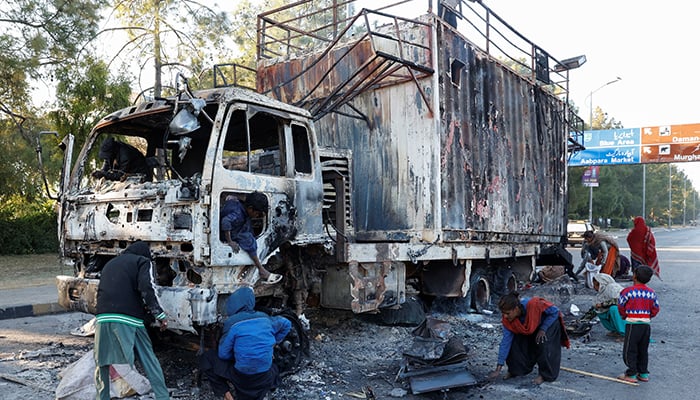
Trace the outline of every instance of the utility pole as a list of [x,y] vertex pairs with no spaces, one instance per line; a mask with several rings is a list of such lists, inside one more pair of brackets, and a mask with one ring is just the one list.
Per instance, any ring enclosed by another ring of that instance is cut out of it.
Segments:
[[668,202],[668,229],[671,229],[671,222],[672,200],[672,165],[673,164],[669,163],[669,181]]

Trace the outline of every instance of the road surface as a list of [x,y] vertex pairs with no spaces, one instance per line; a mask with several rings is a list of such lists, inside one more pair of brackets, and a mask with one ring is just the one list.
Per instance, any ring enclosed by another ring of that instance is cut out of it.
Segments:
[[[500,331],[498,314],[482,317],[494,327],[487,330],[470,321],[454,327],[470,349],[470,372],[482,381],[478,386],[441,393],[418,395],[403,393],[403,399],[534,399],[543,400],[576,399],[632,399],[639,400],[700,399],[700,388],[695,386],[695,372],[700,355],[697,349],[697,328],[700,324],[700,296],[696,286],[700,279],[700,269],[697,265],[700,254],[700,228],[670,230],[654,229],[663,281],[654,278],[650,285],[658,294],[662,311],[652,324],[652,336],[656,342],[650,345],[650,363],[651,381],[636,387],[584,375],[563,371],[557,381],[534,387],[530,382],[534,375],[504,381],[486,382],[482,380],[495,364]],[[371,384],[377,399],[391,398],[392,389],[407,388],[406,383],[394,382],[401,352],[398,346],[407,342],[412,328],[378,326],[366,323],[353,316],[338,317],[329,311],[333,323],[318,323],[312,320],[312,361],[301,373],[286,378],[282,387],[270,399],[349,399]],[[92,347],[92,339],[70,336],[68,332],[87,321],[91,316],[77,313],[62,314],[0,321],[0,377],[26,377],[25,383],[0,378],[0,397],[5,400],[52,399],[58,373],[70,360],[74,360]],[[621,354],[622,343],[605,336],[605,330],[597,324],[591,332],[591,341],[573,340],[572,348],[562,352],[562,366],[610,377],[616,376],[625,370]],[[185,366],[183,375],[169,380],[168,385],[179,389],[178,398],[209,399],[208,389],[196,392]],[[590,291],[581,290],[583,294],[575,297],[582,312],[588,308],[592,299]],[[180,353],[165,362],[188,366],[193,353]],[[629,254],[625,240],[626,232],[620,232],[617,238],[624,254]],[[579,248],[573,248],[574,257],[578,260]]]

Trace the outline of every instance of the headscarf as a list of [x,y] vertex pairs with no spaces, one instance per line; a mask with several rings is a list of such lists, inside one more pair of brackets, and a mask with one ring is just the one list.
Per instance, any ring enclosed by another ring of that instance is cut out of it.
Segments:
[[595,232],[593,235],[592,243],[591,241],[590,246],[595,247],[599,247],[602,241],[606,242],[609,246],[611,246],[615,248],[619,251],[619,247],[617,243],[613,237],[602,233],[600,232]]
[[[516,334],[525,335],[532,335],[540,327],[543,312],[554,304],[543,298],[539,297],[533,297],[525,304],[525,320],[523,324],[518,317],[510,322],[504,315],[502,318],[502,323],[507,329]],[[559,312],[558,319],[561,326],[561,345],[569,349],[570,344],[566,329],[561,312]]]
[[619,270],[619,247],[616,241],[613,237],[599,232],[595,232],[589,247],[600,249],[602,248],[601,243],[605,242],[607,251],[603,253],[598,252],[598,258],[605,254],[605,260],[600,260],[601,270],[604,273],[610,274],[611,276],[616,275]]
[[595,303],[604,303],[613,299],[617,299],[620,293],[623,289],[611,276],[607,274],[599,273],[593,277],[599,284],[599,288],[595,298]]
[[629,233],[627,237],[627,241],[630,247],[632,259],[643,265],[648,265],[659,278],[660,276],[660,269],[656,252],[655,243],[655,239],[651,229],[647,226],[643,217],[639,216],[634,218],[634,227]]

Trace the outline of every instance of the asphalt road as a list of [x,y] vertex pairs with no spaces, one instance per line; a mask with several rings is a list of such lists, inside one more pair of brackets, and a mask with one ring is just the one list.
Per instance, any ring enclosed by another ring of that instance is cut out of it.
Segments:
[[[697,330],[700,325],[700,296],[697,289],[697,284],[700,280],[700,269],[697,264],[700,253],[700,228],[683,228],[671,230],[654,229],[657,245],[657,252],[660,260],[662,281],[655,277],[649,284],[658,294],[661,310],[658,316],[652,320],[652,338],[656,341],[650,345],[650,365],[651,381],[634,387],[588,377],[575,379],[579,383],[569,386],[576,391],[571,393],[571,398],[612,399],[700,399],[700,388],[696,387],[694,373],[700,354],[697,348],[698,339]],[[620,353],[614,354],[591,354],[589,360],[579,357],[569,360],[563,360],[562,365],[568,365],[574,368],[610,376],[614,373],[622,373],[624,369]],[[617,238],[623,254],[630,256],[626,243],[626,232],[620,232]],[[570,381],[572,374],[564,372],[559,376],[566,382]],[[570,249],[574,254],[576,260],[580,260],[578,249]],[[613,364],[617,368],[609,368]]]
[[[652,321],[652,336],[656,342],[650,345],[650,363],[651,381],[634,386],[570,372],[562,371],[557,381],[534,386],[529,382],[534,375],[504,381],[499,380],[484,386],[452,391],[445,394],[407,395],[404,399],[536,399],[540,400],[571,399],[633,399],[637,400],[700,399],[700,389],[695,387],[695,368],[698,362],[696,330],[700,323],[700,298],[695,284],[700,281],[700,268],[695,267],[700,253],[700,228],[685,228],[670,230],[654,229],[663,281],[654,278],[649,284],[658,294],[662,312]],[[38,399],[54,399],[50,391],[1,379],[2,373],[11,375],[21,371],[28,372],[32,367],[27,363],[9,360],[22,352],[47,348],[47,343],[60,343],[62,347],[52,351],[78,351],[91,346],[92,339],[69,336],[69,331],[87,321],[91,317],[77,312],[0,321],[0,398],[11,400]],[[614,378],[625,370],[621,354],[622,344],[606,337],[604,329],[597,324],[591,332],[591,342],[574,341],[571,349],[562,352],[562,366]],[[629,254],[625,240],[626,232],[619,232],[617,238],[624,254]],[[495,358],[496,349],[489,349],[488,360],[482,367],[486,372]],[[573,248],[574,260],[579,261],[579,248]],[[333,396],[320,398],[349,398],[338,392]],[[49,358],[42,362],[51,371]],[[581,300],[590,301],[587,297]]]

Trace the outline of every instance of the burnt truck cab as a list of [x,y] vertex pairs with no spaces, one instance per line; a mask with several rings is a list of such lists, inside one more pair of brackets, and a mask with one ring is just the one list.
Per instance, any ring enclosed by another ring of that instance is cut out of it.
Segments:
[[[220,211],[226,197],[234,194],[243,201],[248,193],[258,190],[267,196],[271,210],[262,218],[252,221],[257,241],[259,258],[273,271],[280,265],[279,247],[316,243],[322,248],[330,240],[321,222],[324,190],[314,129],[308,112],[241,88],[229,87],[196,92],[134,105],[104,117],[91,132],[64,184],[59,200],[59,238],[62,259],[73,267],[76,276],[58,276],[59,303],[65,308],[94,313],[100,272],[104,264],[136,240],[147,241],[150,245],[155,266],[158,295],[169,316],[171,329],[193,331],[195,326],[217,322],[220,298],[243,285],[254,286],[257,296],[286,298],[282,285],[261,285],[251,258],[243,251],[233,252],[220,234]],[[127,174],[116,180],[94,177],[92,173],[103,166],[98,151],[106,137],[130,144],[143,154],[152,173]]]

